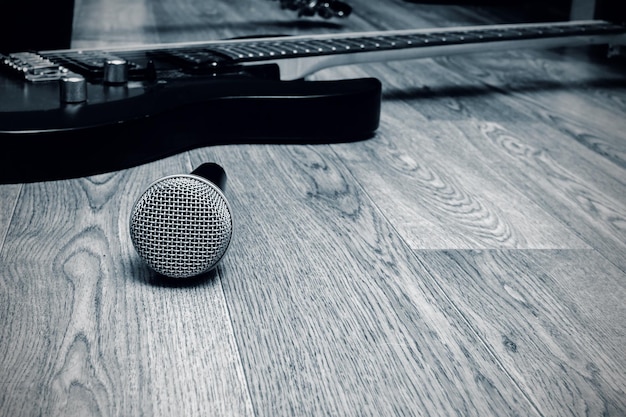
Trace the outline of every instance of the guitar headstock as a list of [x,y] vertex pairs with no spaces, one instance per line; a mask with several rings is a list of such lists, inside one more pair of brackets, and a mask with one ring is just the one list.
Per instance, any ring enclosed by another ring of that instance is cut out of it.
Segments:
[[282,8],[297,11],[299,17],[311,17],[317,15],[323,18],[328,19],[335,17],[342,18],[349,16],[352,10],[352,7],[346,3],[338,0],[324,0],[320,1],[314,0],[279,0]]

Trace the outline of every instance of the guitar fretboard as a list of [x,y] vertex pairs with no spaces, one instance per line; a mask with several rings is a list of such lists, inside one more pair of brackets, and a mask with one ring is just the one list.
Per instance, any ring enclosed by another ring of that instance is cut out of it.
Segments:
[[319,55],[328,55],[429,47],[437,46],[538,39],[579,36],[606,35],[625,33],[625,27],[604,22],[590,22],[581,24],[512,25],[486,29],[478,27],[459,30],[415,31],[407,33],[375,34],[328,38],[258,40],[242,43],[217,45],[207,48],[190,49],[186,52],[201,62],[203,53],[209,51],[218,53],[238,62],[269,60],[279,57],[303,57]]

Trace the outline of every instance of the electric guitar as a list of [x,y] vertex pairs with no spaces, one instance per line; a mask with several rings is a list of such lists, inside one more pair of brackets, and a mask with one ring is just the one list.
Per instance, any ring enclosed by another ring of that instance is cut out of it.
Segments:
[[3,144],[0,154],[0,182],[26,182],[83,176],[126,168],[201,146],[238,143],[293,143],[349,141],[371,137],[378,127],[381,108],[381,83],[374,78],[327,81],[307,81],[307,76],[327,67],[382,61],[411,59],[485,51],[626,43],[626,27],[602,21],[576,21],[551,23],[498,25],[323,35],[254,38],[219,41],[176,43],[113,48],[9,53],[0,56],[0,138]]

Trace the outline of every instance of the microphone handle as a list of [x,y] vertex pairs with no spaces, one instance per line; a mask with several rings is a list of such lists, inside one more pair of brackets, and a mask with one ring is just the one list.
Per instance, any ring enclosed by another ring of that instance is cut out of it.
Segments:
[[219,189],[223,191],[226,183],[226,174],[223,168],[219,165],[215,163],[204,163],[191,172],[192,176],[193,175],[199,176],[206,179],[216,185]]

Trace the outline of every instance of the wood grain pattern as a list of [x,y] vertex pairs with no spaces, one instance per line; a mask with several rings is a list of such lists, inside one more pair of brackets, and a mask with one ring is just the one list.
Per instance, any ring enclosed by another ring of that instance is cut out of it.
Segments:
[[18,199],[21,188],[21,185],[17,184],[13,185],[8,185],[0,186],[0,252],[1,252],[9,225],[11,219]]
[[251,415],[250,403],[223,296],[220,274],[192,285],[173,285],[155,280],[131,248],[127,222],[134,198],[151,182],[157,168],[164,165],[188,171],[186,157],[178,157],[140,169],[77,180],[24,185],[22,198],[16,209],[0,260],[5,278],[2,282],[2,322],[8,324],[0,329],[3,351],[0,372],[3,387],[0,399],[1,414],[16,416],[47,415],[192,415],[207,413],[214,415]]
[[[466,79],[474,79],[500,91],[504,94],[503,100],[510,101],[509,97],[513,98],[515,105],[520,111],[536,120],[542,120],[548,125],[553,126],[577,142],[623,168],[625,151],[622,132],[626,127],[626,121],[623,116],[626,112],[626,105],[623,92],[626,86],[619,67],[603,66],[590,66],[579,53],[566,54],[553,52],[539,56],[531,51],[516,51],[508,54],[506,60],[488,60],[472,58],[458,60],[453,57],[446,57],[436,60],[448,68],[453,69]],[[515,62],[524,63],[524,71],[511,71],[508,67],[521,68]],[[612,86],[607,89],[597,87]],[[593,118],[585,117],[593,113]]]
[[535,203],[518,192],[515,187],[503,181],[500,172],[493,169],[492,161],[470,147],[465,138],[465,130],[459,130],[453,125],[429,122],[416,124],[402,119],[404,114],[398,112],[397,117],[387,117],[377,138],[357,146],[335,145],[334,149],[348,165],[353,174],[363,180],[366,191],[396,227],[407,243],[414,249],[529,248],[588,247],[583,242]]
[[[0,416],[425,416],[625,416],[626,270],[626,177],[625,154],[626,87],[622,70],[573,50],[503,52],[332,68],[314,75],[315,80],[375,76],[383,82],[383,109],[380,130],[367,141],[328,145],[246,145],[205,147],[124,171],[73,180],[0,186]],[[247,35],[324,33],[514,22],[534,18],[538,9],[408,2],[351,0],[355,12],[348,20],[299,19],[274,1],[160,0],[77,0],[73,46],[216,39]],[[128,235],[128,216],[135,199],[152,181],[169,174],[187,173],[204,161],[221,163],[228,175],[226,191],[235,219],[234,242],[213,274],[184,282],[159,279],[137,258]]]
[[[622,202],[598,190],[595,182],[587,183],[577,174],[577,170],[564,167],[552,158],[547,151],[525,145],[518,134],[514,134],[499,127],[485,125],[479,135],[470,137],[477,140],[472,142],[484,150],[491,143],[497,143],[508,157],[500,165],[503,173],[509,181],[518,184],[518,188],[528,196],[531,187],[533,199],[543,206],[557,218],[624,271],[626,271],[623,255],[624,251],[624,220],[626,213]],[[538,131],[534,129],[525,129],[525,136]],[[617,176],[624,176],[621,172]]]
[[626,359],[623,349],[626,334],[620,322],[626,313],[622,299],[626,289],[624,282],[625,275],[593,250],[561,251],[419,251],[417,256],[429,273],[441,286],[453,303],[493,351],[495,356],[538,406],[542,415],[620,415],[626,407],[623,374]]
[[476,338],[468,332],[438,292],[424,284],[420,272],[412,266],[413,256],[328,147],[271,147],[212,149],[204,158],[197,152],[198,161],[213,159],[228,167],[240,160],[248,161],[229,176],[229,194],[238,226],[235,240],[222,269],[225,275],[238,278],[224,281],[224,289],[248,379],[257,416],[292,415],[516,415],[522,410],[532,416],[534,411]]

